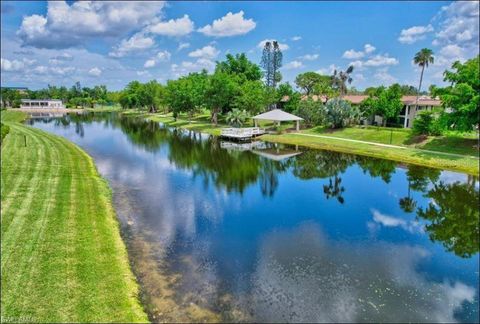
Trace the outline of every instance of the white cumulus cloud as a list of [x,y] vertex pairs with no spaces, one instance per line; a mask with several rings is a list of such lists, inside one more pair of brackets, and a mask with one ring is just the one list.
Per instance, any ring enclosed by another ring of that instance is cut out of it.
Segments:
[[210,45],[208,45],[196,50],[189,53],[188,56],[196,58],[199,58],[212,59],[216,57],[217,57],[220,52],[220,51],[216,49],[216,48]]
[[316,72],[322,75],[332,75],[335,70],[340,70],[340,68],[334,64],[330,64],[328,68],[321,68],[318,70]]
[[150,59],[148,60],[144,63],[144,67],[147,68],[151,68],[155,66],[156,65],[156,61],[154,59]]
[[303,63],[301,61],[295,60],[288,63],[283,66],[286,69],[297,69],[305,67]]
[[190,47],[190,43],[186,42],[184,43],[180,43],[178,46],[177,51],[179,51],[186,48]]
[[361,51],[356,51],[352,49],[345,51],[342,57],[348,59],[355,59],[362,58],[365,54]]
[[100,68],[96,67],[95,67],[91,69],[90,69],[88,73],[89,75],[97,77],[101,75],[102,74],[102,70]]
[[390,66],[399,64],[399,62],[396,58],[392,57],[391,57],[387,54],[379,54],[374,56],[370,57],[365,60],[358,60],[350,62],[350,66],[351,65],[357,68],[371,67],[375,67]]
[[205,58],[200,58],[195,61],[184,61],[180,64],[171,64],[171,70],[174,76],[178,78],[183,75],[193,72],[198,72],[204,69],[208,71],[213,70],[215,66],[215,62],[209,59]]
[[156,56],[157,60],[160,61],[166,61],[170,60],[171,56],[171,53],[169,51],[165,50],[163,51],[159,51]]
[[125,56],[131,52],[144,50],[150,48],[154,45],[154,38],[147,36],[143,33],[138,33],[127,39],[122,40],[120,44],[115,47],[113,51],[109,53],[110,56],[115,57],[121,57]]
[[1,58],[1,71],[8,72],[16,72],[21,71],[28,67],[32,65],[37,61],[33,59],[32,60],[24,58],[20,60],[14,59],[12,60]]
[[49,1],[46,16],[38,15],[25,16],[17,33],[24,45],[40,48],[66,48],[83,44],[86,40],[101,37],[117,37],[144,25],[162,11],[165,2],[157,1],[141,1],[137,2],[121,1],[81,1],[70,4],[64,1]]
[[478,54],[479,24],[479,6],[477,1],[459,1],[458,2],[454,2],[447,6],[442,7],[440,15],[443,19],[440,25],[440,30],[436,33],[436,37],[434,41],[434,45],[438,45],[453,44],[475,46]]
[[355,51],[354,49],[346,50],[342,56],[342,57],[348,59],[358,59],[362,58],[368,54],[372,53],[376,49],[373,45],[369,44],[365,44],[364,46],[364,50],[362,51]]
[[165,22],[161,21],[153,24],[147,27],[147,31],[159,35],[175,37],[183,36],[191,33],[194,29],[194,22],[190,19],[188,15],[184,15],[182,18],[175,19],[171,19]]
[[211,25],[209,24],[199,29],[198,31],[208,36],[223,37],[233,36],[246,34],[252,30],[256,27],[256,23],[251,19],[245,19],[243,10],[238,12],[234,14],[231,12],[227,13],[224,17],[213,21]]
[[165,50],[163,51],[159,51],[156,56],[147,60],[144,64],[144,68],[151,68],[156,66],[158,64],[156,63],[162,62],[169,61],[171,57],[171,53],[169,51]]
[[398,36],[398,41],[405,44],[412,44],[420,40],[425,39],[426,35],[434,30],[433,26],[429,24],[430,25],[424,26],[414,26],[407,29],[403,29],[401,32],[399,38]]

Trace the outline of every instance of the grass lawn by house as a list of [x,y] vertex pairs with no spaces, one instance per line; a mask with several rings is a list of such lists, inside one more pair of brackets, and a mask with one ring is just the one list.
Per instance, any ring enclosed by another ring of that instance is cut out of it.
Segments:
[[65,139],[18,123],[25,117],[21,112],[2,111],[2,122],[11,128],[1,147],[1,255],[1,322],[144,322],[148,320],[138,300],[138,286],[130,269],[126,248],[120,236],[119,227],[111,202],[111,193],[105,180],[100,177],[91,158],[81,149]]
[[479,151],[476,147],[478,144],[475,134],[459,134],[450,132],[445,136],[430,136],[419,141],[418,137],[412,136],[410,129],[400,129],[380,127],[372,127],[353,127],[336,130],[326,129],[323,127],[314,127],[301,132],[308,134],[317,134],[335,137],[359,140],[377,143],[396,145],[435,151],[465,155],[478,156]]

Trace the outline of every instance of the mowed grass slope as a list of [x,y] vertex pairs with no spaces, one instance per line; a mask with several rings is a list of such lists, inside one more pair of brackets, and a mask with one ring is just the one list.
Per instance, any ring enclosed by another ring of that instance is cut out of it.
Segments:
[[[144,322],[148,320],[138,300],[138,287],[129,266],[125,245],[121,239],[118,224],[111,202],[111,193],[107,184],[99,175],[91,158],[82,150],[65,139],[13,122],[18,117],[2,111],[2,119],[10,128],[10,132],[2,143],[1,154],[1,285],[1,312],[2,322],[22,321],[35,322]],[[27,146],[23,145],[25,135]]]

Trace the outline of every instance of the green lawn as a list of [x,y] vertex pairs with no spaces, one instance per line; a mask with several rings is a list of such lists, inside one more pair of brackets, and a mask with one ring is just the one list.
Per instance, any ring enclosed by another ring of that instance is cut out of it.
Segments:
[[221,118],[219,122],[217,126],[213,125],[210,121],[210,116],[208,113],[204,113],[196,115],[189,120],[187,115],[183,114],[179,115],[176,121],[174,119],[171,113],[167,114],[161,114],[158,113],[154,114],[146,114],[144,115],[147,119],[158,122],[164,123],[165,125],[177,127],[210,134],[214,135],[219,136],[222,127],[228,127]]
[[475,175],[479,175],[479,158],[468,156],[449,156],[441,153],[431,152],[419,149],[407,147],[408,148],[390,148],[377,146],[368,144],[348,142],[340,139],[322,138],[301,135],[290,133],[291,134],[271,135],[262,135],[260,139],[271,142],[275,142],[289,144],[298,145],[320,149],[324,149],[341,152],[370,156],[431,167],[436,168],[464,172]]
[[465,155],[478,156],[478,148],[476,148],[477,141],[475,137],[456,134],[451,132],[446,136],[429,136],[428,138],[420,140],[420,138],[412,135],[410,129],[401,129],[378,127],[353,127],[336,130],[332,130],[321,127],[316,127],[302,131],[303,133],[314,134],[365,141],[385,144],[389,144],[409,147],[442,152],[460,154]]
[[138,300],[138,286],[130,269],[126,248],[120,236],[119,227],[111,202],[111,193],[107,184],[99,175],[91,158],[77,146],[64,139],[16,122],[23,118],[20,112],[2,112],[2,122],[10,127],[10,132],[2,143],[1,154],[1,286],[1,322],[144,322],[148,320]]

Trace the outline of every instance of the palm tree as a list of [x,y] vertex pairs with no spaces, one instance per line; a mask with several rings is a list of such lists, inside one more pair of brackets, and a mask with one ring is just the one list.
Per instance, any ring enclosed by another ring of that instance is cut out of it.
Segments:
[[422,82],[423,78],[424,70],[430,63],[433,64],[434,62],[434,58],[432,49],[424,48],[415,54],[414,61],[414,63],[422,68],[421,71],[420,81],[416,98],[416,108],[417,110],[418,99],[421,89]]
[[412,198],[410,196],[411,187],[411,183],[409,179],[408,181],[408,193],[407,197],[401,198],[399,201],[400,208],[407,213],[410,213],[414,211],[416,207],[416,201]]
[[343,97],[347,92],[347,81],[349,85],[352,81],[352,77],[350,76],[353,71],[354,67],[353,66],[349,66],[346,71],[339,71],[337,74],[337,70],[334,70],[334,72],[332,78],[332,82],[339,91],[340,93],[340,97]]

